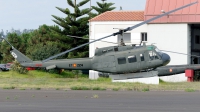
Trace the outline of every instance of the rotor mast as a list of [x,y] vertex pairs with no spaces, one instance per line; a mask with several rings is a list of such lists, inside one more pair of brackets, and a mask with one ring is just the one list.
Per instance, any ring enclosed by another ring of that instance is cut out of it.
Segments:
[[118,29],[119,30],[119,34],[117,34],[121,36],[120,42],[119,40],[118,44],[120,46],[126,46],[124,40],[124,29],[120,28],[112,28],[114,29]]

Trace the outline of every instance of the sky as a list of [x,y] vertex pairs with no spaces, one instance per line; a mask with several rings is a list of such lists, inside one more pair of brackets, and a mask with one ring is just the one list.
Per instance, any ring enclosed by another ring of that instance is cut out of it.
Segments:
[[[4,31],[13,29],[17,30],[30,29],[36,29],[40,26],[44,24],[49,25],[54,25],[56,24],[52,21],[53,17],[50,15],[55,15],[61,17],[66,17],[66,15],[61,12],[54,7],[66,8],[73,9],[67,4],[67,0],[0,0],[0,32],[3,28]],[[132,10],[144,10],[145,6],[146,0],[108,0],[105,2],[111,2],[116,4],[112,5],[117,8],[114,10],[119,10],[121,5],[123,10],[129,11]],[[91,0],[91,4],[92,6],[96,6],[96,2],[103,2],[100,0]],[[85,8],[90,7],[90,2],[80,8]],[[83,0],[77,0],[78,3]]]

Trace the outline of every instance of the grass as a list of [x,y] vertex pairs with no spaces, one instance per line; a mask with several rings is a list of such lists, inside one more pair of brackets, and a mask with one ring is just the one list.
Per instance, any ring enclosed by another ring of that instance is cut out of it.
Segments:
[[14,89],[16,88],[12,86],[10,87],[3,87],[3,89]]
[[11,98],[7,97],[5,98],[8,100]]
[[106,90],[106,88],[97,87],[93,87],[92,90]]
[[111,90],[115,91],[119,91],[120,88],[114,88]]
[[189,88],[185,89],[186,92],[195,92],[196,90]]
[[41,90],[41,88],[35,88],[35,90]]
[[143,88],[142,91],[145,92],[150,91],[149,88]]
[[80,86],[74,86],[70,88],[72,89],[70,90],[91,90],[91,88],[90,87]]
[[138,83],[129,83],[117,82],[113,83],[110,78],[100,78],[96,80],[91,80],[87,78],[89,77],[83,76],[79,76],[79,78],[67,78],[70,77],[74,77],[72,76],[74,75],[67,71],[61,74],[62,75],[45,72],[39,71],[35,70],[37,71],[31,71],[30,70],[28,74],[19,74],[15,72],[11,71],[7,72],[0,72],[0,88],[7,89],[13,89],[17,88],[18,89],[22,88],[31,89],[31,88],[39,90],[42,89],[49,89],[51,88],[55,90],[61,89],[60,90],[72,89],[70,90],[110,90],[117,91],[121,90],[136,91],[150,91],[157,90],[161,91],[166,90],[175,90],[184,91],[188,92],[192,90],[187,88],[191,88],[196,91],[200,91],[200,82],[194,82],[190,83],[188,82],[170,83],[162,81],[161,81],[159,85],[154,85],[148,84],[150,85]]
[[96,93],[95,96],[94,94],[92,98],[99,98],[99,97]]

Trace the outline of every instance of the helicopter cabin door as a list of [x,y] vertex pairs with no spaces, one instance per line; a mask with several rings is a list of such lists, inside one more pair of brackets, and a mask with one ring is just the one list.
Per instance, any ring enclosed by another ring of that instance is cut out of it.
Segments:
[[102,66],[101,70],[105,72],[116,72],[115,58],[113,55],[109,55],[111,56],[106,56],[102,57],[100,61],[101,61],[101,68]]
[[126,54],[117,54],[119,55],[115,55],[116,61],[115,59],[116,63],[116,66],[118,74],[119,73],[127,73],[128,71],[127,65],[128,67],[127,62],[127,58]]
[[138,54],[139,60],[139,64],[138,62],[139,66],[140,71],[147,70],[149,65],[149,62],[148,51],[144,51],[146,52],[141,52]]
[[138,59],[139,61],[137,54],[138,53],[128,53],[127,56],[127,64],[128,72],[134,72],[138,71],[139,67],[139,64]]

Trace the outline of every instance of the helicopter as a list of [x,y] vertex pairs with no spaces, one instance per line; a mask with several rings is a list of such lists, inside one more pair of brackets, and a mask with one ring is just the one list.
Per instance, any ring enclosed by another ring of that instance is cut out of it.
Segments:
[[122,38],[121,44],[118,46],[113,46],[101,48],[97,48],[95,51],[94,57],[88,58],[65,59],[51,60],[57,57],[77,49],[84,46],[92,43],[112,36],[119,35],[123,36],[124,32],[132,30],[142,25],[150,22],[174,12],[198,3],[197,1],[196,1],[178,8],[154,17],[150,19],[128,28],[124,29],[120,29],[119,31],[107,36],[94,40],[76,47],[46,59],[41,61],[33,61],[15,48],[4,38],[3,38],[12,48],[10,52],[13,57],[24,67],[37,68],[44,68],[48,70],[51,69],[57,69],[80,70],[93,70],[101,72],[109,73],[113,75],[117,75],[118,74],[123,75],[128,74],[132,74],[131,78],[147,77],[151,77],[154,75],[145,75],[147,74],[139,75],[134,75],[134,73],[143,72],[157,72],[157,76],[165,76],[172,75],[185,72],[185,68],[186,69],[200,70],[200,65],[182,65],[166,66],[170,61],[170,56],[167,54],[162,52],[154,45],[146,45],[144,42],[143,45],[138,46],[134,45],[125,45]]

